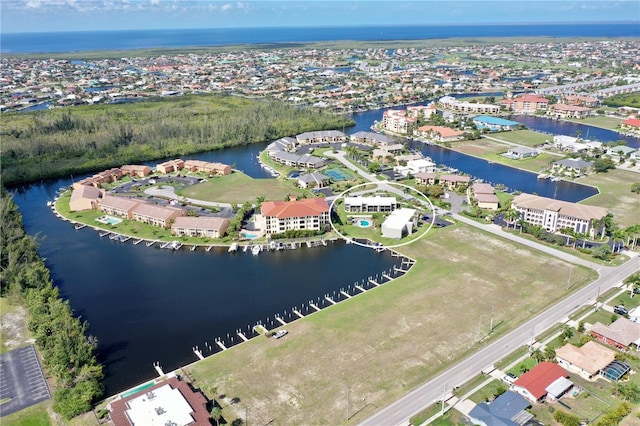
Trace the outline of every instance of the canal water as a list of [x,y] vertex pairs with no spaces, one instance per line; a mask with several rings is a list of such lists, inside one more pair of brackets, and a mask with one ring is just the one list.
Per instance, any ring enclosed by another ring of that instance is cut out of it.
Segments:
[[[226,346],[238,343],[238,329],[251,337],[251,327],[260,321],[271,328],[277,314],[289,322],[294,306],[304,314],[309,312],[309,302],[325,307],[324,294],[340,300],[339,290],[374,275],[393,268],[399,260],[387,254],[339,242],[324,247],[302,248],[253,256],[247,253],[228,254],[222,249],[209,252],[182,250],[176,252],[109,240],[88,229],[76,231],[70,224],[57,219],[45,204],[54,197],[57,188],[71,184],[71,179],[59,179],[12,189],[15,200],[22,212],[26,231],[38,238],[42,254],[51,270],[54,281],[77,314],[90,323],[90,332],[99,339],[99,358],[106,366],[105,384],[108,395],[154,377],[153,363],[158,362],[167,371],[197,360],[191,349],[197,345],[206,355],[217,350],[214,339],[220,339]],[[493,183],[502,183],[511,189],[574,201],[585,198],[596,192],[593,188],[566,182],[539,181],[534,174],[494,164],[435,146],[425,145],[419,149],[438,162]],[[267,143],[218,150],[189,157],[232,164],[254,178],[272,177],[259,164],[257,157]],[[356,124],[346,132],[368,131],[375,120],[381,120],[383,109],[353,114]]]

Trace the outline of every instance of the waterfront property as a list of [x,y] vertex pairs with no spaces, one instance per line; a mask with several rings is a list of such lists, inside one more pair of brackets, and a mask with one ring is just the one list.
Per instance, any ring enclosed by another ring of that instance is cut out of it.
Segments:
[[205,161],[197,160],[186,160],[184,163],[184,169],[193,172],[198,172],[207,173],[218,176],[225,176],[231,174],[232,170],[231,166],[226,164],[218,163],[214,163]]
[[405,135],[409,133],[409,131],[417,122],[417,118],[412,117],[408,115],[406,110],[385,110],[383,116],[382,127],[386,130],[396,133]]
[[129,219],[133,219],[133,209],[142,201],[121,197],[117,197],[109,195],[105,195],[98,203],[98,209],[107,214],[122,217]]
[[418,127],[414,132],[414,135],[419,138],[425,138],[440,142],[451,142],[459,140],[463,138],[464,132],[462,131],[453,129],[449,127],[441,126],[426,125]]
[[571,229],[576,233],[586,234],[592,237],[604,230],[601,220],[606,216],[608,212],[605,208],[557,200],[530,194],[523,193],[516,196],[512,202],[512,207],[519,212],[522,220],[532,225],[538,225],[550,232],[557,232],[567,228]]
[[304,173],[299,175],[297,179],[297,184],[302,188],[311,188],[309,187],[318,188],[322,188],[331,183],[330,182],[331,178],[319,172],[314,172],[310,173]]
[[308,154],[299,155],[295,153],[283,151],[274,151],[268,151],[268,154],[273,161],[292,167],[298,167],[308,169],[315,169],[323,167],[325,164],[325,159]]
[[468,186],[471,180],[469,176],[464,176],[452,174],[447,174],[445,175],[441,175],[438,180],[444,186],[449,190],[453,190],[461,188],[464,188]]
[[111,183],[116,181],[120,179],[125,173],[119,168],[113,168],[101,172],[94,175],[81,180],[81,181],[73,183],[73,187],[76,188],[89,185],[97,187],[104,183]]
[[482,115],[473,118],[473,123],[480,129],[487,129],[492,131],[496,131],[513,130],[522,125],[517,122],[497,117],[487,116]]
[[342,132],[335,130],[327,130],[321,131],[308,132],[297,135],[296,138],[297,143],[302,144],[312,144],[329,143],[342,142],[346,141],[347,136]]
[[413,227],[417,225],[417,212],[415,209],[405,208],[400,208],[393,211],[384,221],[381,226],[382,236],[387,238],[400,239],[407,235],[411,234]]
[[185,215],[185,211],[178,208],[168,207],[164,207],[147,203],[140,203],[133,208],[131,212],[134,220],[144,223],[165,228],[170,228],[172,221],[179,217]]
[[277,234],[282,233],[288,230],[310,230],[319,231],[324,230],[329,223],[329,206],[325,199],[321,198],[306,199],[286,201],[266,201],[261,204],[261,214],[262,218],[259,227],[264,230],[266,234]]
[[414,176],[415,180],[415,185],[417,186],[421,186],[432,185],[436,183],[436,173],[418,173]]
[[146,388],[140,391],[113,401],[108,406],[111,420],[115,426],[130,426],[146,424],[171,425],[198,425],[210,424],[210,416],[206,407],[207,399],[201,392],[193,390],[189,384],[180,380],[175,376]]
[[534,157],[538,156],[538,151],[534,149],[526,147],[519,146],[517,147],[513,147],[508,150],[503,156],[512,159],[522,159]]
[[143,165],[123,165],[120,169],[124,175],[128,175],[134,177],[145,177],[151,174],[151,167]]
[[391,212],[398,208],[398,204],[395,197],[389,197],[375,196],[371,197],[361,196],[348,196],[344,198],[344,209],[346,213],[360,213]]
[[577,177],[588,174],[592,171],[593,162],[583,160],[579,158],[566,158],[561,160],[553,162],[552,165],[552,172],[556,174],[573,177]]
[[221,238],[227,231],[229,224],[229,220],[225,218],[213,217],[201,217],[179,216],[181,217],[176,217],[171,227],[172,234],[179,236],[185,235],[195,237],[200,237]]
[[372,132],[368,132],[360,131],[350,135],[351,142],[368,145],[387,145],[394,144],[397,142],[392,138],[383,134]]
[[568,343],[556,350],[556,358],[559,365],[570,371],[575,372],[587,380],[594,380],[598,378],[598,374],[608,366],[615,358],[616,352],[594,341],[589,341],[580,348]]
[[181,159],[174,159],[156,165],[156,171],[159,173],[168,174],[166,173],[176,172],[183,169],[185,164],[185,161]]
[[550,101],[545,97],[534,94],[525,94],[510,99],[508,98],[501,100],[500,104],[504,106],[508,109],[518,113],[528,113],[530,114],[540,110],[546,110]]
[[476,202],[478,207],[480,208],[492,210],[497,210],[499,206],[499,202],[498,198],[495,194],[493,186],[489,184],[485,183],[474,183],[471,188],[471,196]]
[[500,111],[500,107],[496,105],[490,104],[473,103],[471,102],[461,101],[451,96],[445,96],[438,100],[439,104],[444,108],[452,111],[467,114],[498,114]]
[[104,196],[104,192],[93,186],[84,186],[74,187],[70,199],[69,205],[70,211],[78,211],[89,210],[97,208],[99,200]]
[[584,118],[590,116],[592,112],[592,109],[587,107],[573,105],[559,104],[555,104],[550,107],[547,113],[550,116],[561,119],[575,119]]

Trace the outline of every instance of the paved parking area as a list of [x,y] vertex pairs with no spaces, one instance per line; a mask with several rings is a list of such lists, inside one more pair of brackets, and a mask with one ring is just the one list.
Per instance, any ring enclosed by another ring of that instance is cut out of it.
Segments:
[[50,398],[51,396],[46,380],[35,350],[35,346],[30,346],[17,349],[0,355],[0,400],[9,400],[0,405],[0,417],[11,414],[25,408]]

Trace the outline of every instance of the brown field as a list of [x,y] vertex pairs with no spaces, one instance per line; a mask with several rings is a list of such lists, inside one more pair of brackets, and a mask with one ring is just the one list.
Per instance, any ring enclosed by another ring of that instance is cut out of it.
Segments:
[[[479,324],[486,333],[489,310],[494,309],[495,334],[503,333],[563,296],[569,265],[563,262],[467,226],[458,225],[430,232],[427,237],[403,249],[406,254],[419,260],[415,267],[403,278],[287,325],[288,335],[279,340],[260,337],[186,368],[196,381],[196,385],[204,389],[216,388],[215,396],[223,407],[224,418],[228,423],[248,415],[252,424],[356,424],[425,381],[447,366],[476,350]],[[574,266],[573,277],[580,286],[595,279],[595,272]],[[351,419],[346,421],[348,388]]]

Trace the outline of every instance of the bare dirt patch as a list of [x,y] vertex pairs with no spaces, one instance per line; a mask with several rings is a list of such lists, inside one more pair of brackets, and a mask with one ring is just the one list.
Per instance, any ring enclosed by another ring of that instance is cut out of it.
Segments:
[[34,342],[28,331],[28,314],[25,307],[19,306],[13,306],[8,304],[6,299],[2,299],[2,313],[0,316],[0,335],[2,339],[2,346],[1,351],[4,352],[30,344]]

